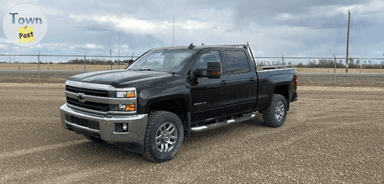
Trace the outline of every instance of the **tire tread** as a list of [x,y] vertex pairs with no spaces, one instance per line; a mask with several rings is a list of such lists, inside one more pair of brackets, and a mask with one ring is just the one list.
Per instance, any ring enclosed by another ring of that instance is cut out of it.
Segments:
[[[271,127],[278,127],[282,126],[286,118],[287,114],[287,103],[285,97],[279,94],[274,94],[272,98],[271,102],[269,106],[266,110],[263,111],[263,114],[264,124]],[[285,107],[285,111],[282,123],[277,122],[277,121],[275,118],[275,107],[277,103],[280,100],[284,103]]]
[[[176,118],[181,121],[178,116],[171,112],[165,111],[155,111],[149,115],[146,132],[144,142],[144,150],[143,157],[153,162],[160,162],[169,161],[167,160],[159,160],[154,158],[150,151],[149,144],[149,140],[151,135],[152,127],[155,126],[155,122],[160,118],[165,117]],[[181,131],[180,139],[182,139],[183,133],[183,131]],[[176,156],[177,154],[178,153],[174,154]],[[174,158],[172,156],[172,158],[170,160]],[[179,151],[178,149],[177,153]],[[182,122],[181,125],[182,127]]]

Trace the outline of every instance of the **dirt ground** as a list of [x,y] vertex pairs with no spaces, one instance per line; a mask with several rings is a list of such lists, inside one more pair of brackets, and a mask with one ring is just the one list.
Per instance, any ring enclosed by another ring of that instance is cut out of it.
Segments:
[[366,87],[344,87],[298,86],[299,101],[292,103],[285,124],[279,128],[271,128],[262,125],[263,121],[260,114],[250,121],[199,133],[193,133],[191,138],[185,138],[180,152],[174,160],[164,163],[158,164],[147,161],[138,154],[128,152],[109,144],[97,144],[86,140],[80,135],[62,128],[60,124],[59,107],[65,103],[64,83],[46,83],[39,85],[28,83],[0,83],[0,115],[0,183],[150,183],[274,183],[384,183],[384,177],[384,109],[384,88]]

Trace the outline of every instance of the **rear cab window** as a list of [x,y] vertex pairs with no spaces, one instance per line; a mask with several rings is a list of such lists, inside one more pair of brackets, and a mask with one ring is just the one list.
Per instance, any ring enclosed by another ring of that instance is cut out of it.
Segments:
[[240,50],[225,50],[224,53],[225,60],[224,64],[227,72],[229,73],[227,74],[245,73],[250,71],[251,70],[249,64],[246,53],[244,51]]

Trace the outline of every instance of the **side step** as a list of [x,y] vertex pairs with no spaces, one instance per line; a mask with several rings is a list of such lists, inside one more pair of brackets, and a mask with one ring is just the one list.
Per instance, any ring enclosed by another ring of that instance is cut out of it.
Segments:
[[202,126],[194,127],[191,128],[191,132],[200,132],[212,129],[218,128],[224,126],[233,124],[249,120],[256,116],[254,115],[256,114],[252,114],[245,116],[235,119],[231,119],[224,121]]

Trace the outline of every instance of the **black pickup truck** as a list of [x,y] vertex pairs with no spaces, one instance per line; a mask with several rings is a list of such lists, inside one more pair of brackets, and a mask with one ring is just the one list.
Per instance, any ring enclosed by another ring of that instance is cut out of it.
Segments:
[[280,66],[261,67],[257,65],[249,43],[238,45],[200,46],[168,47],[149,50],[134,61],[132,65],[123,70],[103,71],[84,73],[70,77],[66,82],[65,94],[67,102],[60,107],[61,121],[64,128],[84,135],[87,139],[97,142],[103,141],[116,144],[123,143],[132,143],[136,148],[131,150],[141,153],[146,158],[155,162],[163,162],[173,159],[180,150],[184,136],[190,136],[190,132],[198,132],[249,120],[257,113],[262,113],[265,125],[273,127],[279,127],[283,125],[291,102],[297,101],[297,85],[298,79],[295,68]]

